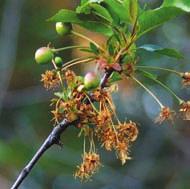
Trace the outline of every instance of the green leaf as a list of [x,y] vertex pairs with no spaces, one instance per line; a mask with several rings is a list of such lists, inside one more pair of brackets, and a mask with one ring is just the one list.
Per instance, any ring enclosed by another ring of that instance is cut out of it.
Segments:
[[139,70],[144,76],[153,80],[157,80],[157,75],[155,75],[149,72],[143,70]]
[[112,43],[111,42],[108,46],[108,51],[110,56],[113,56],[115,52],[115,49]]
[[76,9],[76,13],[81,14],[82,13],[86,14],[90,14],[91,10],[91,7],[90,9],[89,4],[91,3],[87,2],[83,4],[82,5],[77,7]]
[[59,12],[49,19],[48,19],[49,21],[58,22],[66,22],[74,24],[77,24],[91,31],[97,32],[103,34],[107,36],[111,36],[113,34],[112,29],[111,27],[106,25],[103,23],[96,20],[91,19],[85,15],[82,15],[76,14],[74,11],[63,9],[59,11]]
[[110,14],[107,10],[105,10],[107,9],[102,6],[98,4],[92,3],[94,4],[90,4],[90,8],[91,6],[93,8],[95,13],[96,13],[105,19],[112,23],[113,21],[113,20]]
[[96,45],[95,45],[92,43],[90,43],[90,48],[94,54],[95,53],[97,56],[99,54],[99,50]]
[[89,1],[90,0],[81,0],[81,5],[83,5]]
[[174,6],[179,8],[186,12],[190,12],[190,0],[165,0],[163,4],[163,6],[167,7],[170,6]]
[[132,23],[135,23],[138,15],[138,0],[132,0],[128,1],[130,2],[130,7],[129,12],[130,10],[130,16]]
[[66,100],[67,98],[66,94],[64,93],[66,92],[55,92],[54,95],[62,99]]
[[59,22],[67,22],[72,23],[79,24],[83,22],[75,12],[71,10],[61,9],[63,10],[61,10],[52,17],[48,19],[48,21]]
[[79,24],[81,26],[91,31],[103,34],[104,35],[109,37],[110,36],[113,34],[112,28],[100,22],[96,21],[84,21],[83,23]]
[[120,18],[120,21],[127,22],[131,21],[130,20],[129,9],[129,5],[128,0],[124,0],[122,3],[118,1],[112,0],[104,0],[103,2],[107,4],[111,10],[112,11]]
[[138,37],[139,37],[150,31],[163,24],[169,20],[176,17],[177,16],[183,13],[183,12],[180,8],[174,7],[161,7],[153,10],[149,10],[142,13],[139,17],[139,23],[140,29],[138,33]]
[[180,59],[184,58],[182,54],[176,50],[174,49],[169,48],[165,48],[155,45],[150,44],[147,44],[143,45],[137,48],[142,49],[150,52],[154,52],[159,54],[164,55],[175,58]]
[[109,79],[109,82],[112,83],[118,81],[120,81],[122,79],[121,75],[117,72],[113,72]]
[[116,32],[114,35],[110,37],[107,41],[107,45],[106,43],[107,49],[108,51],[110,56],[114,55],[114,53],[119,49],[117,48],[120,43],[120,39],[117,35]]
[[105,0],[88,0],[92,3],[100,3],[104,1]]
[[88,49],[84,48],[86,49],[82,48],[79,50],[83,52],[93,53],[94,55],[94,52],[90,49]]
[[144,76],[149,78],[153,80],[157,80],[157,78],[158,76],[149,72],[143,70],[139,70]]
[[[96,0],[87,0],[83,2],[81,2],[80,7],[79,5],[76,9],[76,13],[78,13],[81,14],[79,13],[90,14],[91,13],[92,5],[98,5],[98,3],[102,2],[99,0],[100,1]],[[97,9],[101,9],[101,7],[104,8],[101,6],[99,5],[100,8]],[[100,10],[100,12],[106,12],[101,10]]]

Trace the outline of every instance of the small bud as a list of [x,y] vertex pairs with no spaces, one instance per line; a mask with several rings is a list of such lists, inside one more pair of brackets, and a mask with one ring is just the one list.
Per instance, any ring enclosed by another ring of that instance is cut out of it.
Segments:
[[85,87],[84,85],[79,85],[77,89],[78,92],[82,92]]
[[38,64],[46,64],[52,60],[54,56],[54,54],[52,50],[48,47],[42,47],[38,49],[35,54],[35,59]]
[[61,57],[55,57],[55,62],[58,67],[61,67],[63,63],[63,61]]
[[63,36],[69,34],[72,28],[72,25],[70,23],[66,23],[58,22],[56,24],[56,32],[61,36]]
[[84,85],[87,90],[94,89],[98,87],[100,83],[100,80],[96,73],[92,72],[89,72],[85,75],[84,80]]

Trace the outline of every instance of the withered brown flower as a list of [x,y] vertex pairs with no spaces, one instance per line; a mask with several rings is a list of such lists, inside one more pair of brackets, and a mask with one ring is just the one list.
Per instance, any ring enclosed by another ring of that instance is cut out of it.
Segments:
[[75,119],[77,116],[74,111],[76,105],[74,100],[69,100],[65,101],[60,99],[58,99],[54,102],[55,106],[55,109],[52,111],[51,111],[53,115],[53,121],[54,119],[56,123],[59,123],[63,118],[67,118],[70,121],[75,120]]
[[116,145],[117,141],[117,137],[115,132],[112,127],[108,126],[104,128],[98,130],[96,134],[102,145],[107,151],[110,151],[114,149]]
[[161,108],[161,110],[159,116],[155,119],[155,123],[159,123],[160,124],[165,121],[168,120],[172,122],[173,124],[173,119],[175,114],[176,113],[169,108],[170,107],[165,107]]
[[64,117],[62,113],[61,113],[56,109],[57,110],[52,110],[51,112],[53,115],[53,119],[52,120],[56,122],[54,123],[59,123]]
[[122,142],[118,142],[116,147],[117,153],[118,158],[121,160],[122,165],[123,165],[127,162],[126,161],[131,159],[131,157],[129,157],[128,149],[129,147],[129,143],[126,141],[120,141]]
[[180,106],[180,110],[179,111],[182,115],[184,120],[190,120],[190,101],[186,101],[188,102],[183,102]]
[[75,82],[76,74],[71,70],[67,70],[65,73],[65,79],[68,85],[71,83]]
[[100,112],[97,116],[96,121],[96,125],[98,128],[102,128],[102,126],[105,126],[110,124],[110,121],[112,117],[112,113],[111,112],[107,110],[104,110]]
[[137,139],[138,135],[139,132],[137,126],[135,125],[137,124],[131,121],[129,123],[123,122],[125,123],[122,123],[117,126],[118,136],[120,138],[126,138],[130,141],[133,142]]
[[190,86],[190,72],[184,72],[186,73],[182,73],[182,78],[183,78],[182,82],[183,86],[188,87],[186,86]]
[[44,84],[44,87],[49,90],[50,89],[52,89],[58,87],[60,83],[60,80],[58,75],[56,71],[54,70],[48,70],[43,74],[40,76],[42,77],[41,80]]
[[101,166],[100,159],[100,158],[99,154],[98,154],[94,152],[88,152],[90,153],[85,153],[83,156],[83,163],[82,161],[81,165],[77,166],[77,169],[74,175],[76,179],[77,177],[82,181],[88,181],[92,176],[92,175],[96,173]]
[[82,126],[83,125],[96,123],[95,122],[97,114],[94,110],[92,106],[90,105],[92,104],[84,104],[80,103],[80,105],[79,103],[77,107],[78,109],[78,115],[80,120],[80,124],[79,122],[78,127],[81,128]]

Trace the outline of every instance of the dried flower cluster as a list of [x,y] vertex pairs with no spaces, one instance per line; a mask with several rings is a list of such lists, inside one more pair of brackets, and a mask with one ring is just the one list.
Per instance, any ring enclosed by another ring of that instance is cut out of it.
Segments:
[[180,111],[181,114],[182,112],[183,119],[186,120],[190,120],[190,101],[186,102],[184,102],[182,103],[179,111]]
[[[58,97],[52,100],[52,104],[56,108],[52,111],[55,124],[60,123],[65,118],[69,121],[79,120],[75,126],[80,129],[80,136],[82,135],[86,138],[88,138],[89,144],[89,148],[86,153],[86,141],[84,144],[83,160],[81,165],[77,166],[77,169],[74,175],[84,181],[90,179],[94,173],[96,173],[101,166],[100,160],[100,156],[97,151],[97,148],[94,141],[98,141],[107,151],[115,151],[117,157],[121,162],[123,166],[126,162],[126,161],[131,159],[129,152],[131,146],[138,136],[138,129],[136,123],[132,122],[132,121],[121,123],[117,116],[115,106],[112,98],[112,94],[118,88],[113,84],[108,82],[112,81],[107,78],[105,88],[98,87],[92,88],[88,91],[85,87],[84,77],[78,76],[71,70],[65,71],[65,68],[57,70],[47,71],[42,76],[42,80],[46,89],[53,89],[61,84],[62,86],[62,91],[54,94]],[[111,69],[120,75],[124,73],[126,77],[134,79],[141,86],[157,101],[161,108],[160,115],[156,118],[155,123],[161,123],[168,120],[174,123],[174,117],[176,113],[168,107],[164,106],[156,96],[142,83],[134,77],[136,69],[135,67],[136,61],[123,65],[115,63],[110,63],[104,59],[96,59],[100,71],[106,71]],[[181,102],[179,111],[182,115],[184,120],[190,120],[190,106],[189,102],[185,102],[178,98]],[[184,73],[182,76],[184,86],[188,86],[189,82],[189,73]],[[87,77],[91,79],[93,77]],[[97,137],[97,140],[93,139]],[[93,82],[92,86],[94,86]]]
[[161,110],[160,114],[159,115],[155,120],[155,123],[159,123],[160,124],[166,120],[168,120],[172,122],[173,124],[174,115],[175,117],[175,112],[169,109],[171,108],[167,107],[163,107]]
[[41,80],[44,84],[44,86],[47,90],[52,89],[53,89],[59,86],[60,82],[59,76],[58,75],[56,71],[54,70],[47,70],[43,75],[42,73],[42,78]]
[[188,87],[186,86],[190,86],[190,72],[184,72],[186,73],[182,73],[182,82],[183,86]]
[[[122,164],[125,164],[128,159],[131,159],[129,155],[129,149],[131,145],[136,139],[138,135],[138,130],[136,125],[133,121],[121,123],[117,117],[115,107],[111,95],[112,92],[114,92],[113,87],[99,88],[92,90],[88,94],[88,91],[84,90],[83,78],[78,76],[77,76],[73,71],[69,70],[64,73],[61,79],[61,81],[65,85],[63,92],[56,93],[57,97],[59,97],[52,100],[52,104],[56,108],[52,111],[53,115],[53,119],[56,124],[60,122],[65,118],[72,122],[77,119],[80,120],[76,126],[82,131],[79,133],[84,135],[84,137],[88,137],[90,142],[89,143],[90,148],[89,152],[84,151],[83,156],[83,161],[80,166],[78,166],[74,177],[78,177],[82,180],[88,180],[97,171],[101,164],[100,161],[100,157],[95,146],[94,138],[96,136],[102,147],[109,151],[115,150],[118,159],[120,159]],[[83,145],[86,150],[86,144]]]
[[[101,167],[100,156],[97,151],[97,148],[94,141],[99,141],[102,147],[103,147],[108,151],[115,151],[117,157],[121,162],[123,166],[126,162],[126,161],[131,159],[129,152],[131,146],[137,138],[138,134],[138,129],[136,123],[132,122],[132,121],[121,123],[117,116],[115,106],[112,98],[112,94],[118,88],[107,80],[106,81],[106,87],[102,88],[100,87],[96,87],[89,90],[85,89],[84,77],[78,76],[71,70],[59,69],[59,70],[46,71],[42,76],[42,82],[44,83],[44,87],[48,89],[53,89],[62,84],[62,91],[55,93],[57,97],[52,100],[52,104],[56,108],[52,111],[55,124],[60,123],[65,118],[69,121],[79,120],[75,126],[80,129],[80,136],[83,135],[84,139],[88,137],[89,144],[89,148],[86,153],[86,142],[84,142],[82,160],[83,158],[81,165],[77,166],[77,169],[74,175],[84,181],[89,180],[92,176]],[[138,83],[157,101],[161,108],[159,116],[155,119],[155,123],[161,123],[168,120],[174,123],[174,117],[176,113],[168,107],[164,106],[156,96],[142,83],[134,77],[136,69],[135,67],[136,61],[123,65],[111,64],[105,59],[98,59],[96,61],[101,71],[112,69],[120,75],[124,73],[126,77],[134,79]],[[185,102],[180,99],[181,102],[179,111],[182,115],[184,120],[190,120],[190,102]],[[189,78],[188,72],[182,75],[184,86],[188,86]],[[98,140],[94,140],[95,137]]]
[[83,155],[83,161],[81,165],[77,167],[76,174],[75,172],[74,176],[79,178],[83,181],[86,181],[90,179],[93,174],[97,172],[100,167],[101,167],[100,158],[99,154],[98,154],[94,152],[92,153],[93,152],[86,153],[86,151]]
[[[64,118],[71,122],[76,120],[75,125],[80,131],[79,135],[84,137],[83,155],[82,156],[83,161],[78,167],[74,175],[82,180],[89,180],[95,172],[101,167],[100,159],[95,142],[97,141],[108,151],[114,151],[117,157],[123,165],[127,160],[131,159],[129,152],[131,146],[137,138],[138,134],[137,124],[131,121],[125,122],[121,122],[118,118],[112,97],[112,93],[118,90],[114,82],[121,80],[125,77],[134,81],[155,99],[160,108],[160,112],[154,123],[160,124],[166,121],[170,121],[174,124],[174,118],[176,114],[171,108],[164,105],[159,99],[156,94],[147,87],[138,77],[139,75],[152,80],[168,91],[179,103],[179,111],[182,115],[183,119],[190,120],[190,103],[183,100],[179,97],[167,86],[155,77],[152,73],[146,70],[153,70],[166,71],[182,78],[182,85],[186,87],[190,86],[190,72],[181,73],[175,70],[151,66],[146,66],[140,65],[140,60],[136,52],[143,47],[138,48],[136,42],[139,30],[138,15],[129,26],[113,28],[114,35],[108,37],[107,41],[104,45],[100,45],[95,41],[82,34],[72,31],[72,24],[56,23],[56,30],[59,35],[68,34],[73,34],[90,42],[89,47],[71,46],[57,49],[49,47],[40,48],[36,53],[36,62],[43,64],[48,61],[52,62],[54,69],[51,71],[46,71],[42,76],[42,81],[46,89],[53,89],[60,85],[61,90],[55,93],[56,97],[51,101],[54,108],[52,112],[55,124],[60,123]],[[88,51],[93,56],[77,58],[63,64],[62,57],[54,57],[57,52],[72,48],[76,48],[82,51]],[[77,76],[72,70],[68,70],[73,66],[83,63],[89,63],[92,62],[96,64],[96,72],[89,72],[84,76]],[[81,10],[88,8],[91,10],[87,3]],[[98,76],[103,74],[105,74],[101,81]],[[128,32],[124,31],[124,28],[132,28]],[[86,138],[89,143],[87,145],[89,149],[86,150]],[[145,48],[146,44],[144,49],[152,52],[150,49],[154,47]],[[97,6],[102,6],[101,3]],[[99,15],[98,13],[95,17]]]

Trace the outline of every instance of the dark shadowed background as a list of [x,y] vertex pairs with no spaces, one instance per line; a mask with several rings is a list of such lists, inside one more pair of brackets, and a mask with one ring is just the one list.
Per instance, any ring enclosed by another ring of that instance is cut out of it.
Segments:
[[[37,48],[47,45],[50,42],[58,48],[67,44],[84,43],[70,37],[62,38],[58,37],[54,29],[54,24],[47,22],[46,19],[54,14],[61,8],[68,8],[72,9],[77,6],[78,1],[71,0],[0,0],[0,189],[8,189],[15,179],[19,172],[34,153],[51,130],[52,129],[50,100],[53,94],[44,90],[40,82],[41,73],[49,67],[37,65],[34,60],[34,53]],[[68,129],[63,138],[64,145],[63,150],[56,146],[49,150],[33,170],[31,174],[22,185],[21,189],[95,189],[173,189],[190,189],[190,123],[180,120],[176,120],[174,125],[166,124],[159,126],[154,124],[154,118],[159,113],[159,108],[152,99],[142,90],[128,82],[124,82],[120,88],[121,92],[113,96],[116,104],[119,115],[122,120],[129,119],[136,121],[139,125],[140,134],[137,141],[131,150],[132,160],[128,162],[125,166],[121,166],[114,153],[109,153],[101,149],[102,161],[104,165],[91,182],[83,184],[73,178],[73,173],[77,164],[81,162],[82,140],[77,137],[77,130],[73,128]],[[145,36],[139,43],[156,43],[165,47],[175,47],[184,53],[185,59],[178,61],[171,58],[161,57],[157,55],[151,55],[147,53],[141,54],[141,62],[152,65],[159,65],[184,71],[190,70],[190,16],[186,15],[173,20],[164,25],[157,30]],[[187,100],[190,100],[190,90],[182,88],[179,79],[172,75],[162,72],[160,78],[168,84],[179,95]],[[174,108],[176,107],[175,103],[171,96],[158,86],[151,83],[147,83],[160,97],[165,104]],[[68,51],[62,55],[65,61],[77,56],[77,52]],[[155,7],[160,5],[161,1],[151,0],[153,1],[146,1],[150,7]],[[100,36],[89,34],[95,39],[101,41]],[[81,67],[81,72],[84,73]]]

